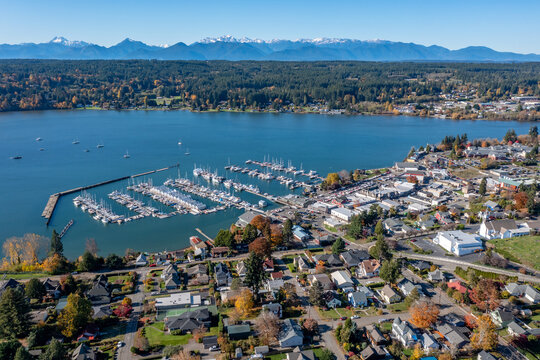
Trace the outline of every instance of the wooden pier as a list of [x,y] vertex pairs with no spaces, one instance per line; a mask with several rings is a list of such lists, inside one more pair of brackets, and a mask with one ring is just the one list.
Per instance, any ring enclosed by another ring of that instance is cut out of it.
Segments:
[[43,211],[41,216],[46,219],[46,225],[48,225],[51,219],[58,201],[61,196],[70,194],[93,188],[112,183],[132,178],[143,176],[150,174],[167,170],[172,168],[179,167],[178,162],[177,164],[167,167],[138,174],[126,176],[104,181],[94,184],[75,188],[57,193],[51,195]]
[[198,232],[209,241],[213,246],[214,240],[208,236],[198,228],[194,229]]

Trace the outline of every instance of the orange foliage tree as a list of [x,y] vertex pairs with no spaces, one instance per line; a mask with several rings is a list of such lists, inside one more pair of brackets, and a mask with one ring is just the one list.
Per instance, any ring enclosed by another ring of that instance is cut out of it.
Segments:
[[496,309],[499,305],[500,301],[499,300],[500,296],[499,291],[496,284],[493,280],[487,279],[481,279],[469,294],[470,298],[476,305],[479,309],[483,311],[488,310],[492,310]]
[[255,226],[261,232],[266,225],[270,225],[270,219],[262,215],[258,215],[254,217],[251,222],[251,225]]
[[263,237],[259,237],[249,244],[249,251],[255,253],[263,258],[268,257],[271,255],[272,251],[270,242],[265,238]]
[[488,351],[493,349],[496,347],[498,340],[498,336],[496,332],[496,327],[488,314],[483,314],[478,318],[477,322],[477,326],[471,338],[471,343],[472,347],[479,350],[483,350]]
[[254,306],[253,295],[250,290],[246,289],[245,289],[237,299],[235,303],[235,307],[239,312],[241,316],[245,318],[249,316]]
[[437,305],[429,301],[422,300],[415,303],[410,309],[411,318],[411,322],[416,326],[420,328],[427,328],[434,324],[437,320],[439,315],[439,309]]
[[527,193],[523,192],[519,192],[514,196],[515,204],[517,209],[521,209],[526,208],[528,199],[528,197]]

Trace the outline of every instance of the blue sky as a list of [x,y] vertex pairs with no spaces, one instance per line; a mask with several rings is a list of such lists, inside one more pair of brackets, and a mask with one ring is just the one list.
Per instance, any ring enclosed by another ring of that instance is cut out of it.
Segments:
[[427,45],[435,44],[454,49],[475,45],[484,45],[499,51],[511,51],[525,53],[540,53],[540,0],[523,0],[514,3],[500,0],[455,0],[451,1],[431,0],[322,1],[318,0],[259,1],[221,0],[164,1],[114,0],[72,1],[48,0],[0,0],[0,43],[46,42],[58,35],[73,40],[82,40],[108,46],[116,43],[127,37],[151,44],[173,44],[180,41],[190,44],[203,38],[230,34],[236,37],[293,39],[302,38],[331,37],[351,38],[364,40],[379,39],[417,43]]

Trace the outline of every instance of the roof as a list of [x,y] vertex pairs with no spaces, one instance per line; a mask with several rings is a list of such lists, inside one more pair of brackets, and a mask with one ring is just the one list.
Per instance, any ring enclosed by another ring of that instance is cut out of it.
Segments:
[[316,358],[314,354],[313,350],[296,351],[296,348],[295,351],[291,352],[292,353],[287,353],[287,359],[290,360],[315,360]]
[[480,360],[498,360],[494,356],[484,350],[482,350],[482,351],[478,353],[477,359]]
[[279,337],[280,342],[285,341],[294,337],[299,336],[303,338],[303,333],[300,326],[294,320],[290,319],[286,319],[283,323]]
[[362,303],[367,303],[367,298],[365,293],[360,291],[356,291],[356,292],[351,293],[347,296],[349,296],[349,300],[352,301],[357,304]]
[[522,334],[526,334],[526,331],[518,324],[514,321],[512,321],[507,326],[509,330],[511,329],[515,335],[516,334],[520,335]]
[[389,298],[399,295],[388,285],[386,285],[379,291],[383,294]]
[[353,282],[351,278],[348,273],[342,270],[340,270],[332,273],[331,274],[332,279],[338,283],[338,285],[349,284],[353,284]]
[[75,349],[71,357],[72,360],[93,360],[97,359],[97,357],[95,353],[89,346],[84,343],[82,343]]
[[340,257],[347,265],[352,266],[357,266],[360,262],[364,260],[369,259],[369,255],[367,251],[366,251],[354,249],[342,253],[341,252]]
[[381,265],[379,260],[375,259],[370,259],[362,261],[361,266],[367,274],[368,273],[373,273],[379,269]]
[[515,220],[511,219],[503,219],[499,220],[496,220],[485,222],[485,225],[489,231],[490,230],[497,232],[495,233],[500,233],[502,228],[503,229],[508,230],[516,229],[518,228],[516,223]]
[[229,335],[234,334],[241,334],[250,333],[251,331],[251,329],[249,325],[247,324],[242,324],[238,325],[231,325],[227,326],[227,331]]
[[443,280],[444,278],[444,276],[441,270],[439,269],[434,270],[436,271],[430,272],[428,274],[429,278],[433,280]]

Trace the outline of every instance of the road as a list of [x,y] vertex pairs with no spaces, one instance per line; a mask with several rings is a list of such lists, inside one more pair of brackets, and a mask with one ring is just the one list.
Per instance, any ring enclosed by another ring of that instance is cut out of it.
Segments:
[[124,338],[125,345],[118,350],[117,357],[118,360],[129,360],[133,358],[133,355],[130,350],[134,343],[135,336],[137,331],[138,323],[139,318],[142,312],[144,299],[145,297],[143,280],[147,277],[148,270],[138,270],[137,272],[139,276],[135,293],[129,296],[132,300],[133,311],[130,319],[126,327],[126,332]]

